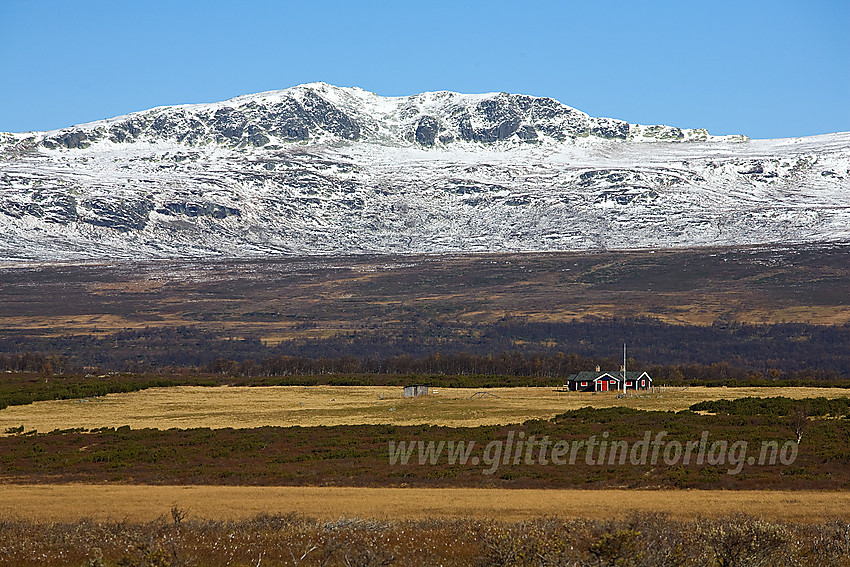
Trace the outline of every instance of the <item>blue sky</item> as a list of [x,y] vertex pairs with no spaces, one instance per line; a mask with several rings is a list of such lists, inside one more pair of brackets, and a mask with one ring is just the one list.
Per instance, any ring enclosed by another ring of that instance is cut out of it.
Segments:
[[653,2],[633,0],[477,2],[276,1],[74,1],[0,0],[0,132],[53,129],[161,105],[207,102],[319,80],[343,86],[358,86],[382,95],[404,95],[430,90],[473,92],[505,91],[552,97],[593,115],[617,117],[633,122],[707,128],[714,134],[743,133],[755,138],[811,135],[850,129],[850,0]]

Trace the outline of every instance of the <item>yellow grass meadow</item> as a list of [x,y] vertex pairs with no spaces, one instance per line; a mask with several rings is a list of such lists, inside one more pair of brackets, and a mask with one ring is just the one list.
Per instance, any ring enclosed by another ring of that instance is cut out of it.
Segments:
[[743,512],[771,521],[822,522],[839,518],[850,519],[850,492],[784,491],[586,490],[459,488],[270,487],[214,486],[62,485],[0,485],[0,519],[26,519],[44,521],[75,521],[81,519],[146,521],[169,515],[170,508],[175,504],[195,518],[238,519],[264,514],[284,514],[292,512],[327,520],[349,517],[390,519],[457,518],[486,518],[507,521],[527,520],[547,515],[565,518],[619,518],[633,512],[656,512],[670,514],[673,518],[721,517]]
[[552,387],[472,389],[437,388],[427,397],[403,399],[400,387],[315,386],[311,387],[285,386],[281,387],[183,387],[157,388],[126,394],[112,394],[96,398],[39,402],[23,406],[12,406],[0,411],[0,432],[22,425],[28,431],[48,432],[58,429],[116,427],[127,425],[133,428],[248,428],[266,426],[298,426],[372,424],[469,426],[520,423],[529,419],[547,419],[565,411],[589,406],[597,408],[619,406],[651,410],[682,410],[699,401],[726,398],[780,396],[795,398],[848,396],[848,390],[833,388],[671,388],[619,400],[614,393],[591,393],[561,392]]

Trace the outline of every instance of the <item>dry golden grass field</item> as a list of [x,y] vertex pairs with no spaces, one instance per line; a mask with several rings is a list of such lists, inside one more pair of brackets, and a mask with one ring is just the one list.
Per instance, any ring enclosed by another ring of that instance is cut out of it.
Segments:
[[213,486],[51,485],[0,485],[0,519],[24,519],[44,521],[73,521],[81,519],[145,521],[168,515],[173,504],[188,511],[192,518],[239,519],[264,513],[275,514],[297,513],[330,521],[342,517],[401,519],[444,518],[488,518],[506,521],[528,520],[546,515],[567,518],[618,518],[635,511],[667,513],[676,518],[721,517],[737,513],[745,513],[773,521],[818,522],[850,518],[850,493],[806,491],[626,490],[532,490],[449,488],[251,487]]
[[23,406],[12,406],[0,411],[0,432],[23,425],[27,431],[49,432],[57,429],[115,427],[127,425],[134,429],[149,428],[248,428],[266,426],[299,426],[374,424],[468,426],[520,423],[530,419],[548,419],[559,413],[588,406],[596,408],[618,406],[649,410],[683,410],[700,401],[727,398],[781,396],[793,398],[820,397],[847,397],[850,391],[836,388],[670,388],[619,400],[614,393],[566,393],[549,387],[473,389],[436,388],[431,396],[403,399],[400,388],[391,387],[321,386],[283,386],[279,387],[185,387],[157,388],[126,394],[112,394],[97,398],[38,402]]

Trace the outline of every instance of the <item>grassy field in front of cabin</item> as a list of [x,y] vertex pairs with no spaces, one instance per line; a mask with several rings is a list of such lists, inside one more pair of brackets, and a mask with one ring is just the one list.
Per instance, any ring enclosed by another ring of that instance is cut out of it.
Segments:
[[319,386],[218,387],[179,386],[85,398],[36,402],[0,410],[0,434],[10,428],[22,427],[26,431],[49,432],[55,430],[130,427],[134,429],[243,428],[300,426],[305,427],[372,424],[427,425],[453,427],[516,424],[532,419],[548,420],[560,413],[585,407],[598,408],[619,407],[655,411],[682,411],[701,401],[750,397],[781,396],[796,399],[820,397],[833,398],[850,397],[850,390],[839,388],[779,387],[771,388],[743,387],[735,388],[679,387],[655,388],[651,391],[631,392],[627,398],[618,398],[616,393],[565,392],[552,387],[527,387],[472,389],[462,388],[432,388],[429,396],[403,399],[401,387],[379,386]]

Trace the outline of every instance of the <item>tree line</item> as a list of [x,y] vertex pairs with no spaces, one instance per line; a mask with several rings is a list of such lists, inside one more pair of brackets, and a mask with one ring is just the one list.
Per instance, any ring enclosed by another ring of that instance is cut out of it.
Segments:
[[620,369],[623,343],[628,343],[629,370],[647,370],[655,377],[673,383],[688,380],[714,381],[767,380],[836,380],[850,377],[850,325],[828,326],[797,324],[750,325],[743,324],[702,326],[665,324],[653,319],[590,319],[561,323],[538,323],[509,318],[488,326],[471,326],[419,320],[393,329],[349,332],[325,338],[299,338],[271,345],[254,336],[233,338],[195,327],[155,327],[96,335],[43,336],[0,333],[0,370],[61,374],[103,371],[164,372],[188,369],[237,376],[281,376],[315,374],[367,374],[510,375],[546,379],[562,378],[598,365],[608,370]]

